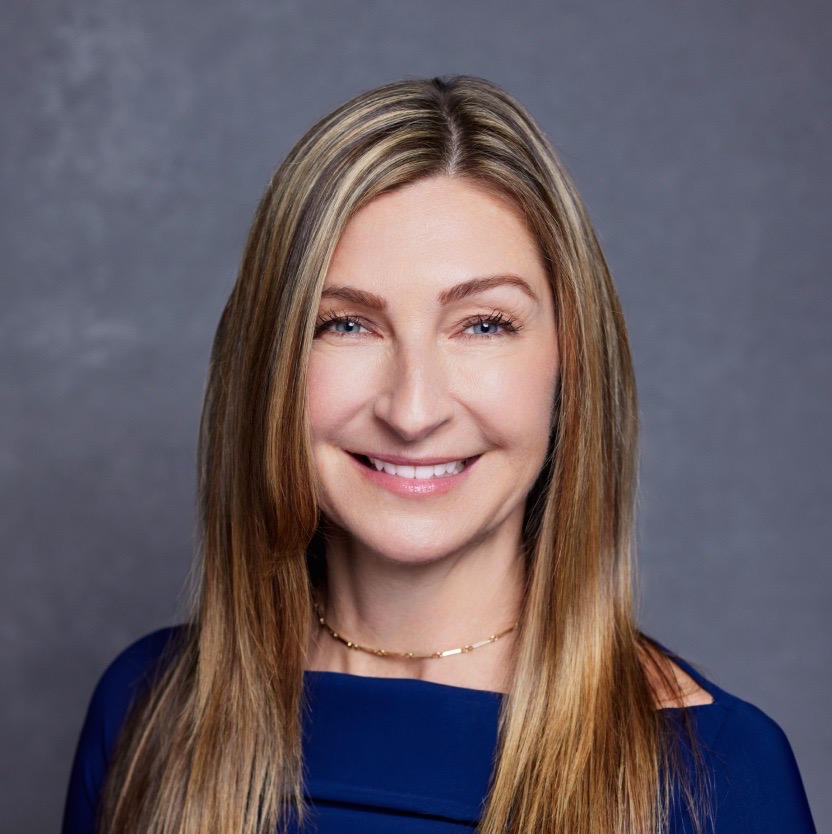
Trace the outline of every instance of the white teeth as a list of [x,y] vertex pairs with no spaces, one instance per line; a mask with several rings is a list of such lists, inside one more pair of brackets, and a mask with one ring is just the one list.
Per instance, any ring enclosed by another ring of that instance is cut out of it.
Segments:
[[369,458],[370,463],[378,471],[383,471],[389,474],[404,478],[424,480],[434,478],[445,477],[449,475],[458,475],[465,467],[465,460],[451,461],[444,464],[419,466],[407,465],[395,465],[379,459]]

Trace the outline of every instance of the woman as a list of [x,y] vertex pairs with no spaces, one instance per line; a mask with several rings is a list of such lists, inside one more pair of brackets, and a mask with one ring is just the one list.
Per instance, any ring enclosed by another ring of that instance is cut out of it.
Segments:
[[546,139],[520,105],[488,81],[462,77],[390,84],[358,97],[312,127],[277,171],[256,213],[238,279],[217,332],[200,436],[201,586],[191,625],[145,637],[113,663],[96,691],[75,760],[64,831],[120,832],[376,831],[589,832],[801,832],[814,830],[793,756],[779,728],[754,708],[721,691],[638,632],[631,608],[631,542],[636,471],[636,397],[626,333],[614,287],[581,201]]

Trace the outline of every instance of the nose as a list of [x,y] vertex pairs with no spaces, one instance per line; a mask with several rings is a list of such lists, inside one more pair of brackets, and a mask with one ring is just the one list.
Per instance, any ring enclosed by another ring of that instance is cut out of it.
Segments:
[[406,442],[416,442],[428,436],[439,427],[451,419],[453,412],[453,400],[447,385],[447,376],[440,350],[435,346],[422,343],[397,346],[388,363],[382,370],[385,378],[374,406],[374,414]]

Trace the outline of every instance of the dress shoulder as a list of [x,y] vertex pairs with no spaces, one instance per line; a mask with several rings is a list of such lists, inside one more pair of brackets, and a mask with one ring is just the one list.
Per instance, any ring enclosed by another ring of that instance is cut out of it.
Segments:
[[738,834],[748,832],[759,834],[815,834],[815,829],[801,777],[791,746],[782,728],[762,710],[715,685],[687,663],[674,656],[675,660],[713,697],[713,703],[689,708],[688,712],[693,720],[710,782],[715,834]]
[[95,687],[81,731],[72,766],[63,819],[63,834],[92,834],[95,830],[95,817],[108,766],[118,739],[120,730],[133,703],[148,689],[168,652],[174,647],[185,629],[181,626],[161,629],[141,638],[126,648],[109,664]]

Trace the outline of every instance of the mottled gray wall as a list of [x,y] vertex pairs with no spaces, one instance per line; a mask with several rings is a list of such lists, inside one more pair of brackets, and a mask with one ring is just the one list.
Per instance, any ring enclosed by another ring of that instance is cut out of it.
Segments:
[[2,189],[0,343],[0,539],[3,543],[0,625],[2,828],[23,834],[57,829],[72,752],[89,694],[104,665],[128,641],[175,618],[193,544],[192,498],[195,434],[210,339],[232,281],[251,213],[274,165],[310,122],[362,89],[402,76],[462,72],[481,74],[504,85],[528,105],[558,146],[588,202],[621,290],[633,341],[643,413],[643,463],[640,536],[644,622],[657,637],[698,663],[722,685],[762,706],[786,728],[798,756],[820,830],[832,830],[832,730],[827,707],[832,681],[830,618],[830,365],[832,154],[831,5],[825,0],[494,2],[490,0],[336,1],[96,0],[6,0],[0,20]]

